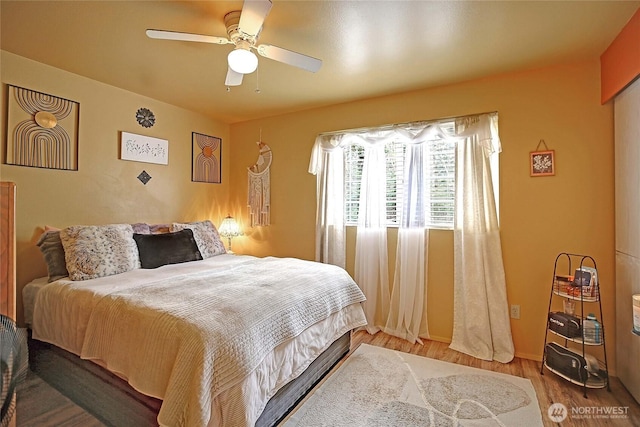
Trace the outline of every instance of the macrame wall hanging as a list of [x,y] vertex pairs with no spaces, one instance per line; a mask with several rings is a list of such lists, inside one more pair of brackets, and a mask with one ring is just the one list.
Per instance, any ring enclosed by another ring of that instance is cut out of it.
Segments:
[[262,141],[257,142],[259,150],[259,155],[255,164],[248,168],[248,205],[250,216],[251,227],[260,226],[266,226],[270,224],[270,168],[272,161],[272,153],[270,147]]

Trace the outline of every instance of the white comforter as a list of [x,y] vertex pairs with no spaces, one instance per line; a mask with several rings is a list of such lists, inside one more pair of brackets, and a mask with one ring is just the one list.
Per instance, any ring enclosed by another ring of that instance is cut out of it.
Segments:
[[[33,338],[53,343],[87,359],[96,359],[128,380],[133,387],[146,394],[164,399],[157,421],[166,426],[253,425],[268,399],[287,381],[295,377],[336,338],[348,330],[365,324],[360,304],[364,297],[357,286],[345,271],[333,266],[294,259],[263,258],[223,255],[202,261],[166,266],[153,270],[136,270],[118,275],[80,282],[61,280],[44,286],[37,294],[33,320]],[[296,359],[291,368],[278,367],[278,358],[274,358],[274,349],[285,347],[300,350],[296,337],[317,340],[302,360]],[[256,393],[251,386],[260,383],[263,369],[280,371],[276,380],[267,378],[268,387]],[[318,333],[319,329],[329,331],[324,334]]]

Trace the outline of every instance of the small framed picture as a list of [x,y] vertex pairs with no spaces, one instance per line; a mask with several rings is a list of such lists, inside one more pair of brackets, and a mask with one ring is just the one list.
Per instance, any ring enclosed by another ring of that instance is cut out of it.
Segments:
[[221,183],[221,170],[222,160],[221,156],[222,146],[222,139],[217,137],[201,134],[196,132],[192,132],[192,182]]
[[534,177],[543,176],[550,176],[555,175],[555,165],[554,150],[550,150],[546,151],[538,151],[530,152],[530,176]]

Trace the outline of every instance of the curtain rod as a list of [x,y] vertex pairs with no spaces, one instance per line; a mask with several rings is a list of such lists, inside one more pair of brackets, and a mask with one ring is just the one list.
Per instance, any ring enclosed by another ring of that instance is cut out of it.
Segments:
[[415,121],[398,123],[394,124],[389,124],[378,126],[373,126],[349,129],[333,131],[323,132],[317,135],[320,136],[325,136],[341,134],[346,133],[355,133],[368,131],[372,129],[379,130],[386,130],[395,128],[395,127],[408,125],[422,123],[438,123],[451,120],[487,114],[494,114],[499,112],[497,111],[492,111],[488,112],[484,112],[480,113],[457,116],[453,116],[440,118],[436,119]]

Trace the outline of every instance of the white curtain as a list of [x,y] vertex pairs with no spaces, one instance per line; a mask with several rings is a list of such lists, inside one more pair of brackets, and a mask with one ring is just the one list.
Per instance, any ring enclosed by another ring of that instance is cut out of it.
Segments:
[[[435,139],[449,138],[437,124],[422,122],[379,130],[319,136],[313,148],[309,171],[317,176],[317,205],[316,260],[344,266],[345,247],[343,214],[344,206],[343,197],[344,163],[343,148],[350,144],[357,143],[365,147],[365,151],[355,254],[355,279],[368,299],[365,305],[369,334],[380,330],[413,342],[421,342],[419,337],[429,338],[426,317],[427,263],[428,237],[426,203],[429,197],[427,162],[429,143]],[[401,222],[399,229],[395,271],[392,296],[389,291],[386,216],[386,191],[385,144],[391,141],[399,142],[406,145],[404,187],[400,202]]]
[[427,264],[428,230],[424,228],[407,228],[401,227],[398,231],[398,239],[396,255],[396,263],[389,315],[384,329],[385,333],[402,338],[413,343],[418,342],[422,344],[421,338],[430,338],[426,318]]
[[398,232],[398,240],[395,271],[389,316],[384,332],[407,340],[413,343],[421,342],[420,337],[429,338],[428,326],[425,309],[426,303],[429,230],[428,225],[429,215],[428,211],[430,195],[428,177],[431,173],[428,169],[428,160],[430,148],[429,142],[435,139],[446,139],[450,138],[436,123],[424,127],[414,134],[403,132],[406,147],[404,163],[405,167],[401,217]]
[[316,243],[315,260],[320,262],[332,264],[346,268],[344,209],[344,160],[343,151],[340,145],[343,135],[318,136],[314,145],[308,171],[317,177]]
[[384,327],[389,308],[389,289],[386,214],[386,174],[380,172],[386,169],[385,148],[384,144],[369,143],[359,137],[364,147],[364,154],[360,196],[355,258],[355,280],[361,288],[368,299],[363,305],[368,322],[366,329],[370,334],[374,334]]
[[493,188],[489,156],[501,150],[497,124],[497,113],[456,119],[456,136],[461,137],[457,144],[456,175],[456,209],[454,231],[454,319],[452,340],[450,348],[484,360],[494,360],[506,363],[514,358],[514,349],[511,332],[504,271],[497,214]]
[[428,198],[427,167],[427,147],[425,143],[407,145],[405,153],[405,167],[402,206],[396,255],[396,262],[391,304],[391,309],[384,332],[405,339],[413,343],[418,342],[423,343],[419,338],[422,331],[422,336],[428,339],[428,330],[420,330],[425,305],[427,252],[428,244],[428,231],[426,227],[426,214],[425,209]]

